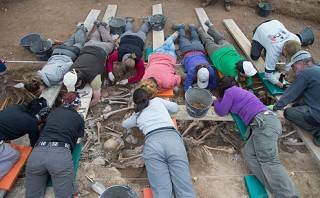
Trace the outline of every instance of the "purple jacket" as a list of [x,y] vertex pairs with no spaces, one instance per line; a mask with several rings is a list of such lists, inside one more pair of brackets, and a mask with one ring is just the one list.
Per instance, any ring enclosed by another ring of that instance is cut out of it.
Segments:
[[233,86],[225,91],[224,96],[223,98],[218,100],[214,100],[214,108],[218,115],[223,116],[231,112],[236,114],[239,115],[242,120],[247,126],[255,115],[262,111],[268,110],[266,107],[255,95],[248,91],[243,89],[236,86]]

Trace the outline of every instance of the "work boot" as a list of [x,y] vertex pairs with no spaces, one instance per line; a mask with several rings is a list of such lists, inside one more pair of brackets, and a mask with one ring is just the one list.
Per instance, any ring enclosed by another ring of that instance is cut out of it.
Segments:
[[318,147],[320,147],[320,136],[315,136],[313,139],[313,144],[317,146]]
[[216,4],[218,1],[219,0],[205,0],[207,1],[200,6],[205,7],[206,7],[210,5],[212,5],[212,6]]
[[198,34],[199,32],[200,31],[204,31],[203,27],[201,25],[199,26],[198,26],[196,30],[197,30]]
[[196,29],[196,26],[193,24],[189,24],[189,30]]
[[213,22],[212,24],[210,20],[206,20],[204,24],[208,27],[213,26]]
[[84,22],[79,20],[75,21],[76,26],[79,27],[83,27],[84,26]]
[[101,24],[101,21],[97,19],[94,21],[94,26],[95,24],[98,28]]
[[171,28],[174,30],[177,30],[181,28],[182,29],[186,28],[185,27],[185,24],[181,23],[182,24],[173,24]]
[[101,22],[100,24],[104,27],[106,28],[108,26],[107,22]]
[[125,21],[127,22],[131,22],[131,24],[134,20],[134,18],[132,17],[125,17]]
[[225,4],[224,4],[226,12],[230,12],[231,8],[231,3],[229,2],[225,2]]

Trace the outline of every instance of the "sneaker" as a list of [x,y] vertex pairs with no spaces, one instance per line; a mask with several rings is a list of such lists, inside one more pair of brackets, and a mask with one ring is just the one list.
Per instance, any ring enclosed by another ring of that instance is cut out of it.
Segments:
[[231,3],[229,2],[225,2],[225,6],[224,4],[226,12],[230,12],[231,8]]
[[173,24],[171,28],[174,30],[177,30],[181,28],[182,29],[186,28],[185,27],[185,24],[181,23],[182,24]]
[[188,26],[190,30],[192,29],[196,29],[196,26],[193,24],[189,24]]
[[317,146],[318,147],[320,147],[320,136],[317,136],[313,138],[313,144]]
[[132,17],[125,17],[125,21],[127,22],[131,22],[131,24],[134,20],[134,18]]
[[75,21],[76,26],[79,27],[83,27],[84,26],[84,22],[82,21]]
[[98,28],[101,24],[101,21],[97,19],[97,20],[94,21],[94,26],[95,24]]
[[212,25],[213,27],[213,22],[212,24],[210,20],[206,20],[204,24],[208,27],[210,27]]
[[200,31],[204,31],[203,27],[201,25],[199,26],[198,26],[196,30],[197,30],[198,34],[199,32]]

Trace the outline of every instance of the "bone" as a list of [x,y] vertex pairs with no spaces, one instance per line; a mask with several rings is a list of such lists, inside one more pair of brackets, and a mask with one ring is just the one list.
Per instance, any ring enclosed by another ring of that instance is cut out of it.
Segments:
[[129,98],[117,97],[113,97],[115,98],[103,98],[106,100],[110,100],[119,101],[123,100],[124,101],[129,101]]
[[3,104],[4,105],[2,105],[0,110],[1,110],[5,109],[8,105],[9,102],[11,98],[6,98]]
[[205,135],[201,138],[195,141],[196,145],[202,144],[203,143],[205,138],[214,133],[215,133],[216,129],[226,123],[224,122],[223,122],[219,124],[214,126],[215,127],[212,127],[210,131]]
[[208,150],[212,150],[217,151],[224,152],[232,154],[236,152],[236,149],[235,151],[234,147],[219,146],[217,147],[210,147],[206,145],[203,146],[203,147]]
[[105,129],[107,129],[113,132],[117,133],[121,135],[123,135],[123,132],[118,131],[107,126],[105,126]]
[[102,127],[100,122],[98,122],[96,123],[97,127],[97,141],[98,139],[97,144],[100,144],[101,145],[100,139],[100,135],[101,129]]
[[238,145],[232,140],[225,135],[221,132],[220,134],[223,139],[231,144],[233,147],[238,148]]
[[281,136],[280,137],[279,139],[289,136],[297,132],[298,131],[294,130],[290,132]]
[[109,100],[109,104],[128,104],[128,102],[121,101],[117,101]]
[[142,157],[142,154],[140,154],[133,156],[125,158],[122,157],[122,153],[120,153],[118,159],[119,162],[123,163],[124,161],[131,160],[137,158]]
[[36,96],[31,93],[27,91],[28,92],[25,92],[26,95],[32,99],[36,98]]
[[103,117],[105,120],[109,118],[107,117],[109,117],[114,114],[124,111],[126,111],[134,109],[134,107],[130,106],[129,107],[120,109],[118,110],[112,111],[108,113],[104,114],[103,113]]
[[82,152],[85,152],[87,150],[88,146],[91,141],[91,137],[88,137],[87,140],[82,149]]
[[187,128],[183,133],[181,136],[183,137],[188,133],[189,133],[191,129],[195,126],[199,124],[199,120],[195,120],[191,123],[190,124]]
[[295,146],[301,146],[306,144],[303,142],[290,142],[286,141],[288,142],[283,142],[284,145]]

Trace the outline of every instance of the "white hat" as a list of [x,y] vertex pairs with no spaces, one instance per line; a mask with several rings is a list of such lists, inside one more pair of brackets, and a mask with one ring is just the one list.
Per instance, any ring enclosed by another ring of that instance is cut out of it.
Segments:
[[202,68],[198,70],[197,75],[197,84],[199,88],[206,88],[208,86],[209,80],[209,70],[206,68]]
[[309,58],[311,58],[311,54],[307,51],[303,50],[300,50],[291,57],[291,61],[286,65],[291,67],[294,63],[295,63],[302,60]]
[[243,61],[243,69],[246,75],[249,76],[254,76],[257,72],[257,71],[254,67],[252,63],[249,61]]
[[70,71],[65,74],[63,80],[64,85],[67,87],[68,92],[73,91],[75,91],[75,86],[77,82],[77,75],[75,70],[73,68],[73,71]]

